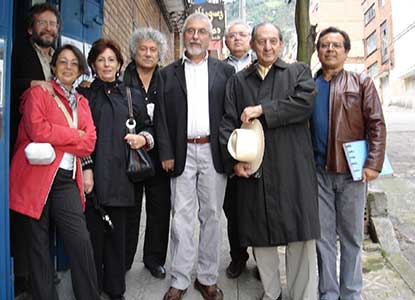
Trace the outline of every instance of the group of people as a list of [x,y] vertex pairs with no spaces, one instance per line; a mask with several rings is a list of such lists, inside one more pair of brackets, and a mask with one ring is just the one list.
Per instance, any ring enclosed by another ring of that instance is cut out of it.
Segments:
[[[10,207],[13,212],[12,250],[18,267],[23,265],[26,249],[30,268],[31,291],[33,299],[57,299],[54,283],[54,267],[50,259],[51,221],[55,224],[68,256],[74,292],[77,299],[99,299],[102,291],[112,299],[124,299],[126,273],[132,266],[137,245],[143,193],[146,197],[146,224],[143,263],[155,278],[166,278],[165,264],[169,237],[171,283],[162,300],[181,300],[191,284],[191,275],[196,261],[196,279],[193,284],[205,300],[221,300],[225,296],[218,285],[221,239],[221,213],[223,208],[227,219],[231,261],[225,272],[230,279],[242,274],[249,256],[247,248],[251,246],[264,290],[262,300],[282,299],[279,266],[278,246],[286,246],[286,268],[289,300],[361,300],[363,221],[367,182],[376,178],[381,170],[384,156],[386,131],[380,101],[373,82],[367,75],[346,71],[344,65],[351,47],[348,33],[333,27],[321,31],[317,43],[317,50],[322,69],[313,78],[309,67],[302,63],[286,63],[279,56],[284,43],[281,31],[275,24],[266,22],[255,25],[253,29],[240,20],[230,23],[224,37],[231,55],[223,62],[208,55],[208,49],[212,36],[212,24],[206,15],[195,13],[186,18],[182,30],[184,52],[181,58],[162,68],[158,66],[168,50],[166,40],[160,32],[151,28],[138,28],[129,40],[131,61],[120,77],[124,61],[119,46],[113,40],[101,39],[94,42],[86,60],[76,46],[64,45],[57,49],[53,47],[62,25],[59,13],[53,5],[39,4],[32,7],[27,22],[28,40],[13,55],[12,137],[17,134],[10,170]],[[261,166],[253,173],[251,163],[234,159],[226,148],[233,131],[257,119],[262,124],[265,146]],[[156,171],[154,176],[139,183],[131,182],[126,173],[128,150],[141,148],[148,151]],[[369,149],[363,172],[363,181],[353,181],[342,148],[343,143],[363,139],[368,141]],[[24,150],[30,143],[50,143],[57,158],[45,165],[30,164]],[[130,91],[137,133],[126,132]],[[78,84],[78,76],[89,73],[88,65],[94,77],[93,83]],[[340,281],[336,280],[337,235],[340,242]],[[198,241],[193,237],[197,221],[200,226]],[[110,227],[103,219],[103,213],[112,222]],[[29,58],[33,66],[23,65]]]

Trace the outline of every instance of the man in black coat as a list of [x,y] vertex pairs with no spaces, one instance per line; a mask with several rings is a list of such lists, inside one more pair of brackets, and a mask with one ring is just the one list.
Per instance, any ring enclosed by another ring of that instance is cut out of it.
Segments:
[[183,38],[185,49],[183,57],[160,71],[164,84],[162,94],[156,106],[155,124],[160,157],[164,170],[171,172],[171,196],[172,214],[170,247],[172,256],[171,274],[172,278],[171,287],[164,296],[165,300],[180,300],[191,282],[191,275],[198,246],[193,240],[193,232],[198,219],[200,224],[200,233],[197,263],[197,278],[194,285],[201,293],[204,299],[223,300],[223,294],[217,285],[221,236],[220,217],[223,204],[226,182],[223,166],[223,158],[219,144],[219,125],[223,115],[226,82],[234,73],[234,67],[208,56],[207,50],[212,34],[212,26],[208,17],[202,14],[191,14],[184,23]]
[[[10,133],[10,153],[13,153],[13,149],[17,136],[18,125],[22,116],[19,111],[20,97],[24,91],[30,87],[39,85],[53,94],[53,89],[51,85],[48,81],[51,77],[50,61],[54,52],[53,46],[54,46],[62,24],[59,12],[54,5],[46,3],[34,5],[29,11],[26,22],[26,27],[27,37],[21,41],[15,41],[12,56],[11,94]],[[11,243],[11,250],[14,261],[15,287],[15,294],[17,295],[28,289],[28,258],[26,252],[27,248],[27,244],[22,233],[22,229],[24,222],[24,218],[19,214],[11,211],[10,215]]]
[[262,123],[265,139],[265,148],[262,165],[255,174],[251,174],[249,163],[236,161],[229,157],[226,163],[227,172],[236,174],[237,206],[241,246],[252,246],[264,290],[263,300],[281,299],[281,286],[279,276],[279,263],[277,245],[287,245],[286,254],[287,284],[291,300],[305,300],[316,299],[317,280],[315,239],[319,238],[319,224],[317,198],[317,186],[308,121],[312,112],[315,94],[315,86],[309,67],[301,63],[287,64],[278,58],[282,43],[282,35],[278,27],[270,23],[262,23],[255,26],[252,33],[251,47],[256,53],[259,60],[246,69],[238,73],[228,81],[225,105],[225,114],[220,127],[220,143],[225,150],[232,130],[241,127],[241,123],[248,123],[253,119],[257,119]]

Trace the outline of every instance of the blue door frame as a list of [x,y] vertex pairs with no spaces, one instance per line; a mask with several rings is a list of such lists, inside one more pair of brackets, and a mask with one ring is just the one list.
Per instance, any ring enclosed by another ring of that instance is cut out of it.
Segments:
[[10,300],[14,298],[13,287],[12,262],[10,256],[9,220],[9,120],[10,98],[11,53],[12,41],[12,24],[13,0],[0,0],[0,38],[3,42],[0,47],[4,47],[5,50],[0,58],[0,64],[3,60],[3,79],[1,85],[1,94],[2,104],[0,107],[1,120],[0,153],[0,299]]

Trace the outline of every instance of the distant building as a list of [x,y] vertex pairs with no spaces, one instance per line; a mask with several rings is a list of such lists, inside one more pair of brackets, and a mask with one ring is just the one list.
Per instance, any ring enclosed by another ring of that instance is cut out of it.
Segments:
[[389,102],[392,93],[391,86],[391,71],[394,65],[394,49],[392,23],[392,15],[391,0],[364,0],[361,4],[363,16],[363,28],[365,52],[365,68],[370,76],[374,79],[376,85],[383,102],[385,104]]
[[415,109],[415,57],[414,53],[415,31],[415,16],[411,5],[413,1],[401,0],[393,0],[391,3],[392,9],[393,31],[394,57],[395,56],[394,64],[392,73],[393,85],[394,87],[392,96],[390,100],[393,104],[398,104],[410,108]]
[[[360,7],[362,0],[310,0],[310,20],[311,24],[317,24],[317,34],[329,26],[334,26],[346,31],[349,35],[351,40],[351,49],[345,64],[345,69],[360,72],[364,70],[364,56],[363,31],[362,33],[363,22],[361,14],[361,7]],[[312,55],[311,68],[314,74],[320,67],[316,52]]]

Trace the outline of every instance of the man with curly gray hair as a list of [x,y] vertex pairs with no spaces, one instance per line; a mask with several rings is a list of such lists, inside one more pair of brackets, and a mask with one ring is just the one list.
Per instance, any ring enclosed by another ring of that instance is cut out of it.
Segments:
[[[143,259],[144,264],[154,277],[162,279],[167,275],[164,266],[167,252],[170,217],[170,181],[165,172],[161,169],[161,164],[158,158],[158,150],[156,146],[149,152],[156,170],[156,175],[136,185],[136,200],[137,206],[129,212],[127,223],[126,244],[126,270],[130,269],[133,263],[138,241],[140,219],[143,194],[143,187],[146,194],[146,211],[147,215]],[[136,30],[129,39],[129,44],[131,60],[124,73],[124,83],[129,86],[139,89],[142,93],[146,101],[147,111],[153,121],[153,116],[154,106],[157,100],[161,83],[158,70],[160,61],[164,60],[167,50],[167,41],[163,34],[159,31],[150,27],[143,27]]]

